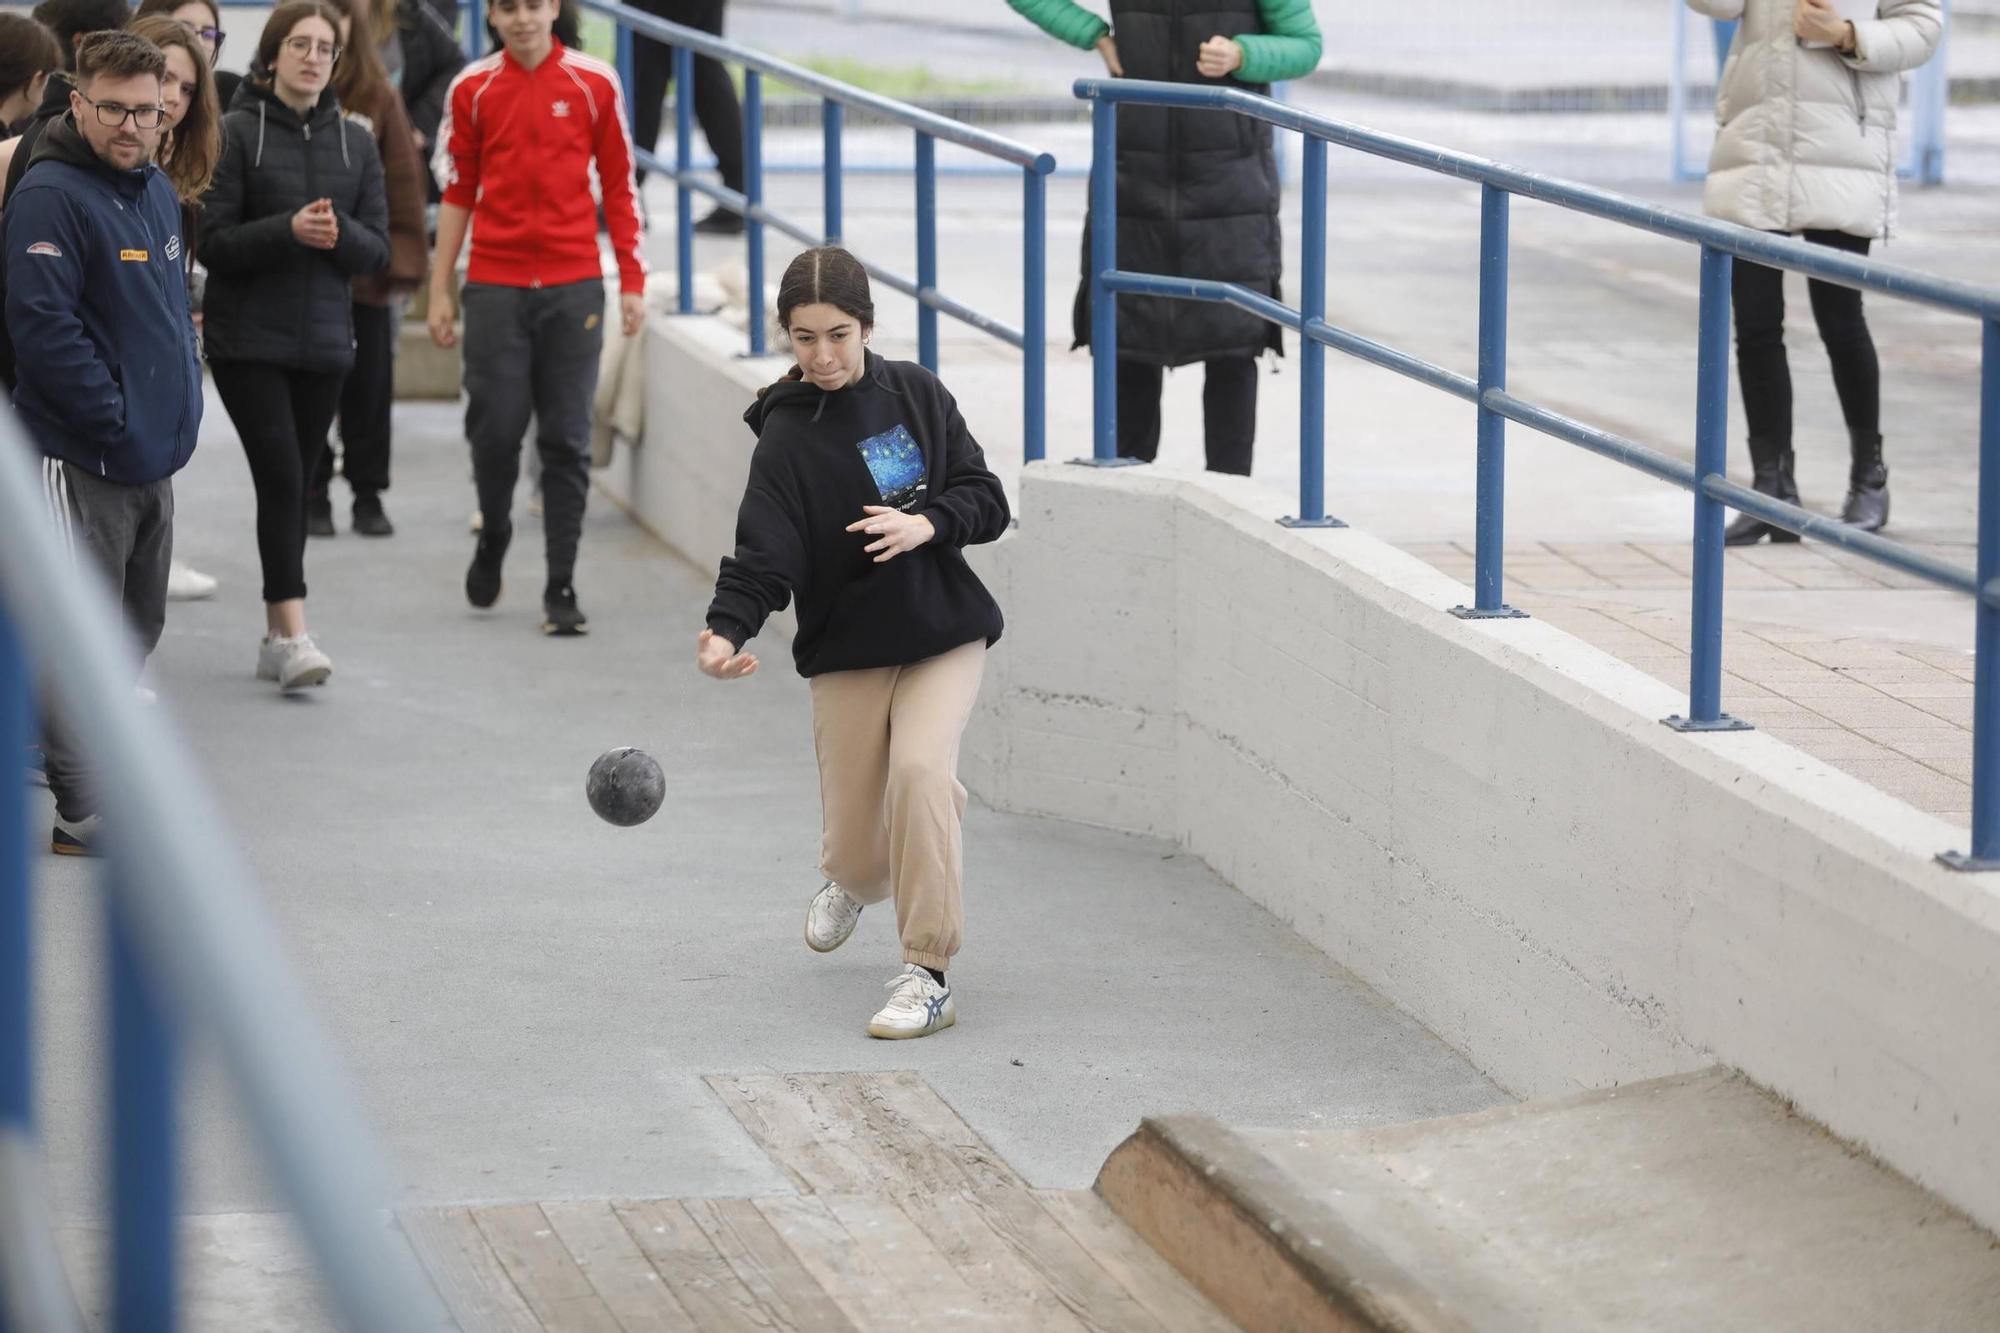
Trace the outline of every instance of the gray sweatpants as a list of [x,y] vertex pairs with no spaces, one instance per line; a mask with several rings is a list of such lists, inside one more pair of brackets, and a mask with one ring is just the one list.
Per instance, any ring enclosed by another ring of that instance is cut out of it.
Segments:
[[[121,605],[142,664],[157,645],[165,624],[167,582],[172,550],[174,496],[170,478],[135,486],[113,482],[59,460],[43,458],[43,484],[51,518],[78,564],[101,573]],[[89,765],[53,708],[43,710],[47,775],[62,819],[77,820],[98,812],[98,802]]]
[[590,411],[595,392],[605,316],[604,283],[594,280],[549,288],[520,288],[470,283],[463,291],[465,382],[469,398],[466,419],[485,534],[511,533],[511,503],[519,474],[521,446],[532,416],[541,464],[548,583],[559,586],[571,582],[589,487]]

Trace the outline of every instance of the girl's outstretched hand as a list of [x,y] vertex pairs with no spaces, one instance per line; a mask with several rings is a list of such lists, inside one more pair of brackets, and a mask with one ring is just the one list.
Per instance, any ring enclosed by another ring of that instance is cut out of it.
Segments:
[[900,555],[916,549],[934,537],[935,529],[930,519],[883,506],[864,506],[865,518],[847,526],[846,531],[851,533],[860,532],[878,538],[864,549],[874,557],[874,563],[884,563]]
[[739,652],[736,646],[705,627],[698,636],[697,666],[705,674],[715,679],[728,680],[749,676],[754,673],[759,663],[753,655]]

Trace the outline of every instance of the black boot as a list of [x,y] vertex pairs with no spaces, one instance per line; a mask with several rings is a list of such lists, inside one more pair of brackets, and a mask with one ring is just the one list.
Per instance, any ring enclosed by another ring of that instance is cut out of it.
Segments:
[[334,522],[330,498],[325,491],[309,491],[306,497],[306,530],[310,537],[334,537],[337,531]]
[[352,528],[357,534],[374,537],[386,537],[394,534],[394,528],[385,511],[378,493],[370,491],[355,493],[352,511]]
[[1856,434],[1852,435],[1852,457],[1849,488],[1841,515],[1842,522],[1872,533],[1885,528],[1889,515],[1889,497],[1886,486],[1888,473],[1882,458],[1882,440],[1879,434]]
[[[1799,493],[1793,478],[1793,453],[1789,449],[1766,454],[1769,461],[1755,465],[1753,489],[1766,496],[1795,505],[1799,503]],[[1753,545],[1767,535],[1774,544],[1799,542],[1798,534],[1766,523],[1748,514],[1741,514],[1725,529],[1724,542],[1726,546]],[[1765,451],[1752,448],[1753,459]]]

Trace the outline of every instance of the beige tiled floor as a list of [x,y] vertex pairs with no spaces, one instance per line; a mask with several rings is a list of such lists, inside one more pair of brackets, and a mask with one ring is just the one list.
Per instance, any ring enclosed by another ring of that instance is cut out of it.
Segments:
[[[1729,616],[1725,621],[1723,705],[1727,711],[1912,805],[1960,823],[1969,822],[1971,799],[1973,660],[1971,653],[1945,646],[1750,622]],[[1506,600],[1680,689],[1687,688],[1689,609],[1683,600],[1666,609],[1652,604],[1660,592],[1690,588],[1690,548],[1636,543],[1546,543],[1509,548],[1505,556]],[[1734,549],[1727,553],[1727,589],[1795,589],[1804,593],[1925,588],[1923,582],[1829,548],[1800,544]],[[1412,545],[1405,548],[1442,571],[1470,583],[1475,565],[1469,544]],[[1969,551],[1946,552],[1955,563],[1970,563]]]

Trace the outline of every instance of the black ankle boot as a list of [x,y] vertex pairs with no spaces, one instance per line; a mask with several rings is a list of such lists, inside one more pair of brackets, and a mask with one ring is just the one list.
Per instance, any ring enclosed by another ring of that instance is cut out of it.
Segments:
[[[1793,476],[1793,453],[1789,449],[1769,455],[1772,461],[1756,466],[1753,478],[1753,489],[1761,494],[1795,505],[1799,503],[1799,494]],[[1768,535],[1774,544],[1800,541],[1798,534],[1768,524],[1748,514],[1741,514],[1725,529],[1724,542],[1726,546],[1752,545]],[[1753,449],[1753,458],[1759,451]]]
[[1888,474],[1882,458],[1882,439],[1878,434],[1852,436],[1852,458],[1849,488],[1841,515],[1842,522],[1868,532],[1877,532],[1886,526],[1889,514],[1889,497],[1886,486]]

